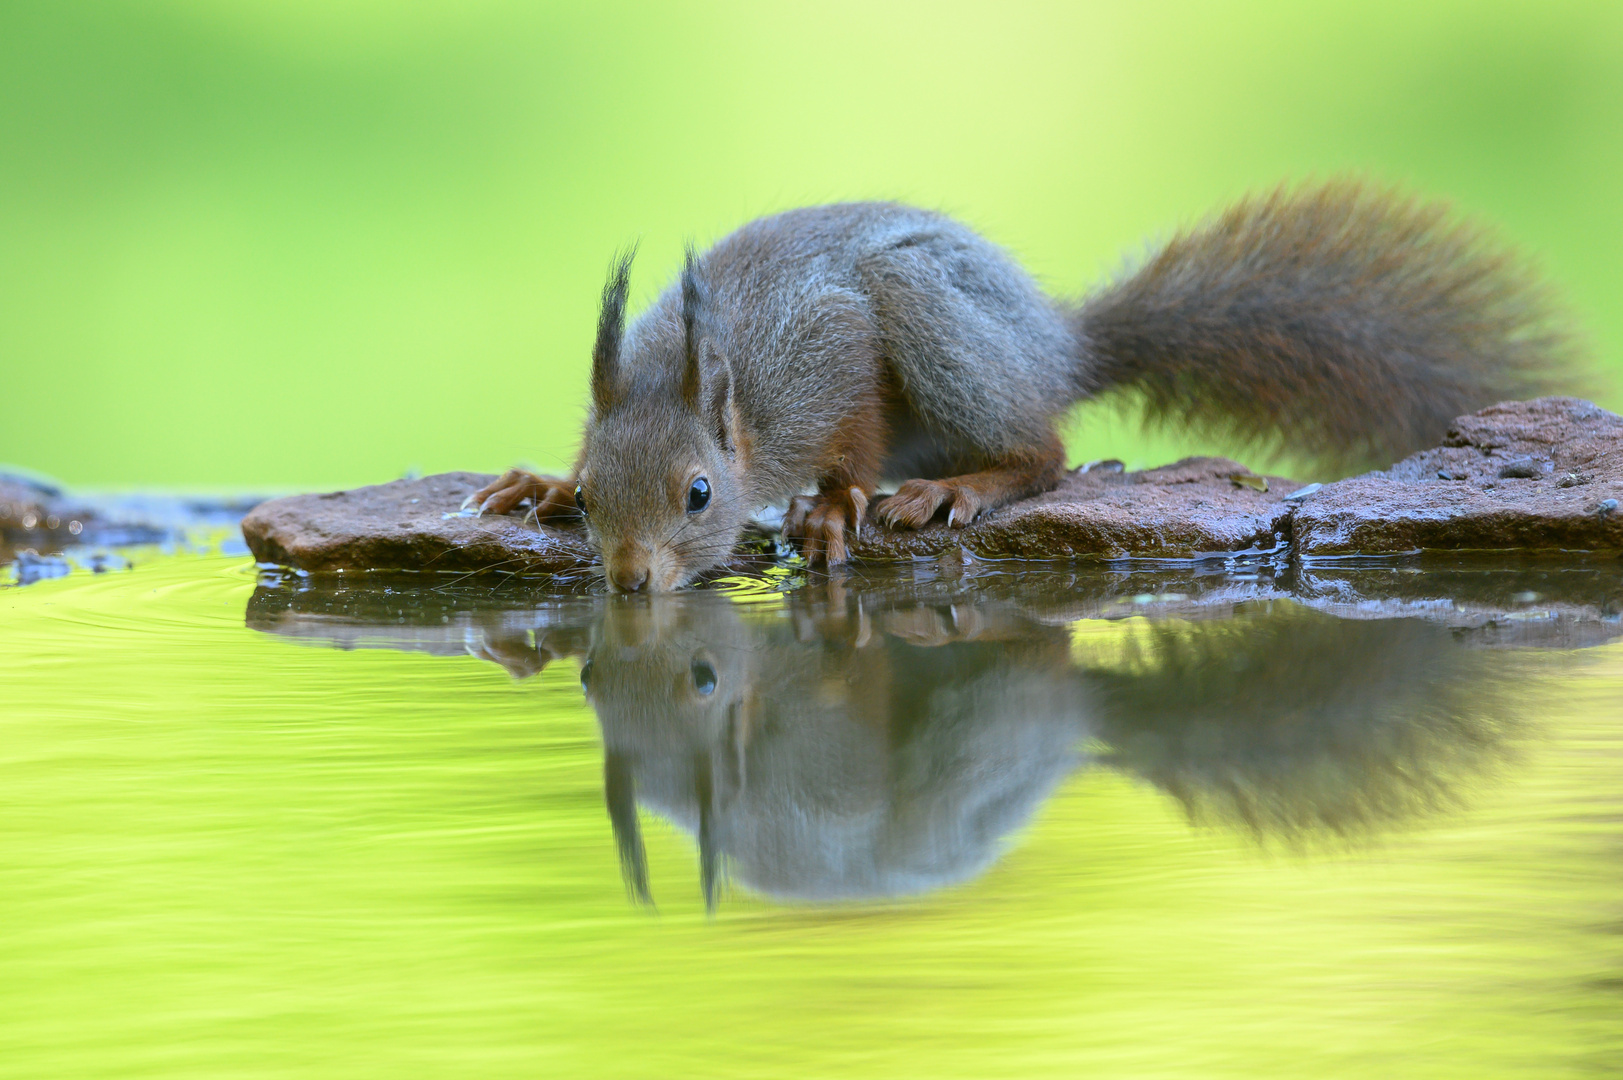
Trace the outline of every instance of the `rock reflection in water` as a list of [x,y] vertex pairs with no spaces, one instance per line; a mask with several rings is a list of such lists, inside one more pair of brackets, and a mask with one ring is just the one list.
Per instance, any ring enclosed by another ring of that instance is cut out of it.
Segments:
[[[712,906],[723,874],[759,893],[782,898],[825,900],[915,895],[973,878],[987,869],[1046,798],[1078,768],[1091,764],[1127,771],[1170,793],[1198,820],[1292,840],[1368,833],[1455,801],[1462,786],[1497,760],[1516,722],[1512,673],[1523,653],[1464,648],[1448,628],[1418,619],[1344,619],[1286,601],[1240,605],[1221,618],[1136,620],[1110,635],[1077,634],[1060,598],[1050,593],[987,599],[908,597],[813,584],[773,604],[742,604],[714,592],[576,601],[527,610],[517,604],[472,632],[461,646],[524,677],[571,656],[603,733],[606,803],[629,888],[639,900],[652,898],[638,819],[639,805],[680,825],[698,841],[701,889]],[[297,612],[268,598],[260,602],[259,628],[363,642],[356,613]],[[450,616],[430,614],[421,628],[404,625],[410,602],[397,591],[391,621],[400,647],[420,648]]]

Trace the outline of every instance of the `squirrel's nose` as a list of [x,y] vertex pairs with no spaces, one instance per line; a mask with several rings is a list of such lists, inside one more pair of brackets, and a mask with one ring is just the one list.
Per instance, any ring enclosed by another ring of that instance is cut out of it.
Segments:
[[636,592],[642,589],[648,581],[649,571],[647,566],[633,568],[622,567],[614,569],[611,574],[612,582],[617,589],[624,592]]

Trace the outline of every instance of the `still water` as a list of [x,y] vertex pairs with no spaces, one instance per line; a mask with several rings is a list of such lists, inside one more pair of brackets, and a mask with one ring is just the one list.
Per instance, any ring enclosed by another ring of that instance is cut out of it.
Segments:
[[[1573,579],[1604,602],[1574,623],[1572,597],[1506,623],[1465,626],[1431,599],[1391,608],[1270,596],[1251,582],[1029,568],[968,583],[875,571],[832,582],[775,574],[666,598],[608,598],[457,578],[313,579],[259,572],[243,557],[152,553],[118,573],[74,573],[0,593],[0,1076],[659,1076],[1546,1077],[1616,1075],[1623,1060],[1623,654],[1612,568]],[[1494,586],[1535,606],[1542,593],[1515,581]]]

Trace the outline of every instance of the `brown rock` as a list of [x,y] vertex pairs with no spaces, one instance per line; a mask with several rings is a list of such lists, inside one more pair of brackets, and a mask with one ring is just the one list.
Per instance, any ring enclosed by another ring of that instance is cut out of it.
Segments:
[[[1072,473],[1056,491],[1016,504],[962,531],[937,524],[918,532],[867,527],[852,553],[861,560],[881,560],[948,555],[955,557],[1053,559],[1080,556],[1178,558],[1245,549],[1272,549],[1282,540],[1289,509],[1281,497],[1296,485],[1273,477],[1266,493],[1246,469],[1226,459],[1196,458],[1140,474],[1098,470]],[[499,571],[560,574],[579,573],[596,561],[580,530],[527,523],[520,516],[454,517],[464,497],[493,478],[483,474],[451,473],[327,494],[295,496],[260,504],[243,519],[243,534],[258,560],[313,571],[360,570]]]
[[51,501],[51,494],[45,489],[21,479],[7,475],[0,475],[0,530],[7,533],[44,529],[44,521],[48,513],[46,504]]
[[929,557],[963,551],[980,558],[1062,559],[1080,556],[1189,559],[1205,554],[1275,549],[1286,537],[1291,507],[1282,498],[1300,485],[1278,477],[1267,478],[1267,492],[1246,468],[1224,458],[1190,458],[1158,469],[1134,473],[1100,470],[1071,472],[1056,490],[1001,509],[966,528],[956,530],[938,522],[918,531],[891,530],[869,525],[852,548],[854,557],[865,560]]
[[596,560],[579,530],[530,525],[519,516],[456,516],[463,498],[495,478],[489,475],[457,472],[330,493],[294,496],[261,503],[242,520],[243,534],[257,560],[313,571],[373,569],[578,574]]
[[[1123,473],[1116,462],[1070,473],[1055,491],[1003,508],[963,530],[937,523],[919,531],[889,530],[870,523],[851,547],[859,562],[935,559],[942,573],[962,573],[966,564],[993,559],[1190,559],[1216,554],[1274,552],[1288,544],[1305,556],[1392,554],[1423,550],[1623,552],[1623,418],[1577,399],[1547,398],[1499,405],[1457,420],[1442,447],[1416,454],[1387,470],[1325,485],[1292,503],[1284,499],[1301,485],[1281,478],[1260,478],[1225,458],[1194,458],[1140,473]],[[492,478],[482,474],[455,473],[334,493],[293,497],[260,505],[243,522],[243,532],[258,559],[308,570],[390,569],[581,574],[595,559],[579,529],[529,525],[520,517],[456,517],[462,499]]]
[[96,511],[77,500],[69,499],[58,489],[48,484],[11,474],[0,474],[0,544],[28,549],[53,550],[75,541],[87,525],[96,520]]
[[1292,518],[1294,549],[1303,556],[1390,554],[1421,550],[1623,551],[1623,516],[1614,500],[1623,500],[1623,418],[1580,399],[1551,397],[1496,405],[1456,420],[1440,447],[1415,454],[1386,470],[1331,483],[1301,503]]

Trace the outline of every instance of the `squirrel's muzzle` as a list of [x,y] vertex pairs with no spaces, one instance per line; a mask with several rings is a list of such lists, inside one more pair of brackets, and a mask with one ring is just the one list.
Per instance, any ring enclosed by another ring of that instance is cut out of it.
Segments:
[[610,571],[609,578],[611,584],[615,590],[623,592],[638,592],[646,586],[649,578],[649,571],[646,565],[639,567],[623,566],[615,568]]
[[612,591],[624,593],[663,591],[671,587],[659,552],[651,551],[646,544],[633,539],[624,539],[604,552],[605,576]]

